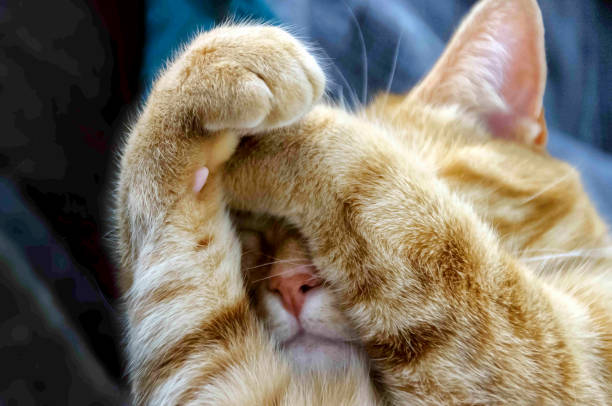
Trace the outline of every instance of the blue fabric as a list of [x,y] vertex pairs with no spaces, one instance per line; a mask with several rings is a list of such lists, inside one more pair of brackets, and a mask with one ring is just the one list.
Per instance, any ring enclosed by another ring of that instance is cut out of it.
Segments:
[[[363,103],[375,93],[388,88],[395,92],[403,92],[415,84],[434,64],[460,20],[476,1],[470,0],[387,0],[383,2],[356,0],[269,0],[265,3],[244,0],[239,16],[250,15],[255,18],[283,22],[320,48],[330,81],[329,90],[334,98],[343,98],[350,104]],[[546,118],[549,129],[549,149],[553,155],[570,162],[582,172],[586,190],[608,222],[612,224],[612,157],[596,148],[612,151],[612,135],[608,131],[612,121],[612,32],[607,27],[612,19],[612,11],[604,2],[595,0],[539,0],[546,28],[547,56],[549,71],[545,101]],[[169,55],[169,51],[187,38],[184,26],[179,30],[177,22],[186,17],[181,13],[194,8],[194,0],[173,0],[171,8],[169,0],[149,0],[147,15],[147,42],[143,80],[149,80],[159,63]],[[207,29],[220,14],[202,13],[198,16],[189,14],[190,30],[199,24]],[[151,23],[156,10],[165,10],[165,25]],[[227,7],[216,6],[218,11],[232,12],[231,2],[225,2]],[[576,139],[591,143],[592,147]]]
[[[362,44],[359,31],[362,32],[367,55],[367,96],[372,95],[374,90],[384,89],[390,76],[397,42],[401,41],[398,54],[398,61],[391,90],[404,91],[416,83],[437,59],[462,17],[467,14],[475,0],[386,0],[382,2],[375,0],[294,0],[290,2],[282,0],[268,0],[272,10],[277,13],[280,19],[297,27],[303,35],[318,45],[330,56],[337,67],[328,72],[335,78],[345,96],[350,92],[346,83],[354,87],[359,99],[365,98],[363,80]],[[549,69],[545,105],[548,124],[601,149],[612,153],[612,97],[612,32],[609,28],[612,20],[612,7],[602,0],[539,0],[546,31],[547,58]],[[339,78],[339,70],[346,79]]]
[[580,171],[584,186],[591,198],[594,204],[609,225],[612,225],[612,156],[581,142],[558,131],[553,131],[549,134],[550,138],[548,149],[552,155],[570,163]]

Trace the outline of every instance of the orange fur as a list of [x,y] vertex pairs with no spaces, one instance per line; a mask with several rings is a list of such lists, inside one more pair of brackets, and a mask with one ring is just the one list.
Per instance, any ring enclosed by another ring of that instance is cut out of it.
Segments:
[[[546,136],[542,113],[545,67],[541,16],[534,0],[482,0],[468,16],[432,73],[407,95],[382,95],[356,115],[317,102],[324,89],[324,74],[302,44],[281,29],[264,26],[224,26],[198,36],[158,80],[125,145],[117,194],[118,242],[127,319],[127,346],[132,393],[136,404],[607,404],[612,402],[612,291],[610,243],[606,228],[583,191],[577,171],[540,150]],[[338,309],[328,316],[350,327],[360,343],[341,370],[296,371],[259,319],[266,313],[254,308],[241,269],[254,262],[247,257],[241,265],[241,246],[229,209],[281,218],[299,231]],[[203,190],[193,193],[193,174],[204,165],[211,171]],[[511,42],[495,33],[513,32],[521,42]],[[528,92],[516,92],[522,84]]]

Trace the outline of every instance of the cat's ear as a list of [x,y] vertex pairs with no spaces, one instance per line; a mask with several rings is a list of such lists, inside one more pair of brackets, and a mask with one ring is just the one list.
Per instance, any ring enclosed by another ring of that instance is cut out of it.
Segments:
[[432,104],[457,104],[480,115],[494,136],[513,139],[535,146],[545,146],[547,135],[542,104],[546,77],[546,65],[544,45],[544,29],[540,10],[535,0],[481,0],[462,23],[439,60],[422,82],[411,92],[411,96]]

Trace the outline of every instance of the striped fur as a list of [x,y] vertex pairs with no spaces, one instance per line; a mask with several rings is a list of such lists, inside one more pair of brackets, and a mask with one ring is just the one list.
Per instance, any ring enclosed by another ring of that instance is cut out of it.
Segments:
[[[260,405],[341,404],[608,404],[612,402],[612,291],[610,243],[606,228],[584,193],[576,170],[546,155],[540,148],[546,136],[542,120],[543,43],[520,52],[492,47],[496,64],[481,64],[488,54],[469,54],[469,43],[486,50],[497,24],[508,24],[543,41],[540,13],[533,0],[484,0],[473,10],[433,72],[414,90],[405,96],[381,95],[367,108],[354,114],[318,102],[326,82],[322,71],[301,43],[281,29],[259,25],[223,26],[198,36],[161,75],[127,140],[122,156],[117,196],[118,247],[126,314],[129,375],[135,405],[255,404]],[[229,209],[282,218],[302,233],[314,263],[364,352],[338,371],[297,371],[269,335],[249,297],[241,265],[242,249]],[[521,72],[521,81],[535,80],[523,107],[497,77],[514,51],[526,59],[532,51],[534,67]],[[211,172],[202,190],[193,192],[195,172],[205,165]],[[488,71],[477,80],[479,67]],[[477,71],[465,74],[468,64]]]

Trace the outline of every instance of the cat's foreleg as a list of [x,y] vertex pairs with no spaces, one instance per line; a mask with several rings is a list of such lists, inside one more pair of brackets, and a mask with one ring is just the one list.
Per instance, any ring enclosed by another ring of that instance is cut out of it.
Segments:
[[117,216],[121,262],[121,282],[126,310],[128,367],[135,404],[277,404],[283,397],[291,376],[250,308],[240,271],[241,249],[225,205],[222,184],[223,164],[232,154],[242,133],[255,133],[289,124],[304,114],[321,95],[325,84],[322,71],[300,43],[280,29],[262,26],[226,26],[198,36],[158,79],[138,120],[130,132],[123,153],[118,187]]
[[[298,227],[307,239],[314,263],[337,296],[340,305],[354,325],[380,377],[380,384],[390,399],[398,403],[433,404],[460,403],[493,404],[501,401],[515,404],[552,403],[571,403],[597,395],[588,378],[591,373],[582,361],[584,355],[574,339],[582,327],[572,323],[584,316],[568,302],[551,299],[556,295],[500,248],[497,238],[468,205],[452,193],[427,165],[382,130],[338,110],[318,106],[299,123],[276,134],[250,139],[241,146],[227,167],[226,190],[234,207],[284,217]],[[569,382],[574,382],[582,382],[580,389]]]

